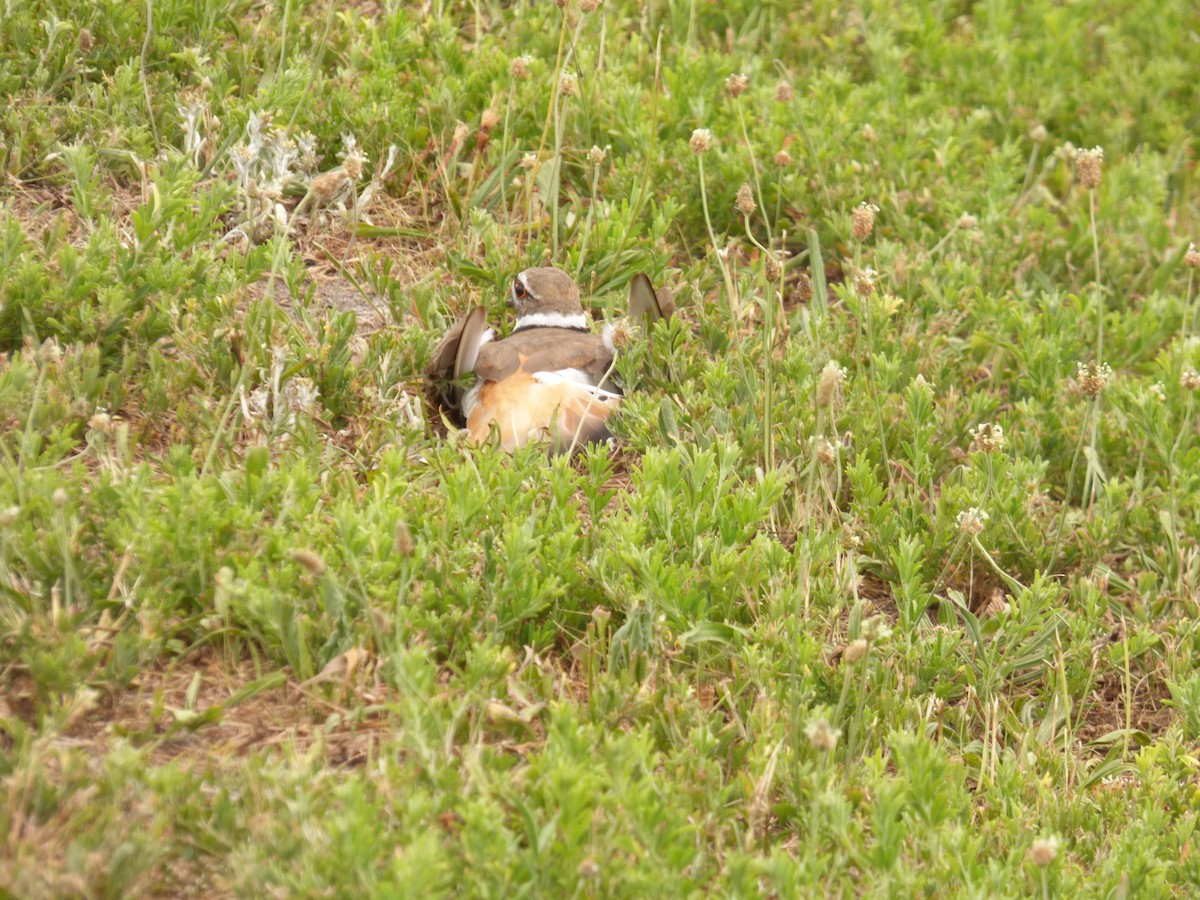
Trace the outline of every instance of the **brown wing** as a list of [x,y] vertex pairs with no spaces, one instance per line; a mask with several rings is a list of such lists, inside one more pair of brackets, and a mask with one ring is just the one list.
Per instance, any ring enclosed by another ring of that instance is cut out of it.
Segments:
[[675,310],[672,292],[664,286],[656,291],[649,277],[643,273],[639,272],[633,276],[629,286],[629,305],[630,317],[639,324],[648,325],[659,319],[669,319]]
[[552,328],[536,328],[516,333],[503,340],[485,344],[480,350],[474,369],[477,375],[487,381],[500,381],[520,368],[529,373],[574,368],[587,372],[595,381],[599,380],[611,365],[613,357],[600,336],[568,329]]
[[428,416],[435,426],[439,425],[441,414],[448,414],[451,419],[462,423],[457,407],[461,397],[461,391],[451,383],[471,367],[464,363],[472,363],[486,325],[486,310],[482,307],[475,307],[457,321],[435,349],[424,371],[426,410]]

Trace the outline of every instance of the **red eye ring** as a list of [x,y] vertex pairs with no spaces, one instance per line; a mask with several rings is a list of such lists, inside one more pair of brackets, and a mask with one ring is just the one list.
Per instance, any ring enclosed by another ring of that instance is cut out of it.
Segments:
[[524,284],[519,279],[515,279],[513,286],[513,294],[516,299],[522,299],[527,295],[527,290]]

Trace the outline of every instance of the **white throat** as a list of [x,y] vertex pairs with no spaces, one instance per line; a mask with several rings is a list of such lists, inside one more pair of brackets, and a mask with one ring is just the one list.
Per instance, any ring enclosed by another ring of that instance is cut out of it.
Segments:
[[553,327],[577,329],[588,329],[587,317],[582,313],[571,314],[551,312],[542,312],[518,316],[515,326],[516,329],[535,327]]

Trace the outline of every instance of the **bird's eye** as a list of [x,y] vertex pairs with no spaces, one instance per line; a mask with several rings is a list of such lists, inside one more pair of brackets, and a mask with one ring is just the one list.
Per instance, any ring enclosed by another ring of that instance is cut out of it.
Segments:
[[515,279],[513,285],[513,294],[516,299],[522,299],[527,295],[527,290],[524,284],[519,279]]

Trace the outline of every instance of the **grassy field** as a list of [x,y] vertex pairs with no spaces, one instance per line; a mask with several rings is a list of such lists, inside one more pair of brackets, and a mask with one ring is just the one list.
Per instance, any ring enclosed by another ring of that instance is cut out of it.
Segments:
[[[0,892],[20,897],[239,896],[1195,896],[1200,887],[1200,321],[1200,171],[1200,12],[1191,0],[794,3],[789,0],[145,1],[10,0],[0,8],[0,707]],[[576,274],[598,322],[622,316],[627,282],[639,270],[673,289],[680,312],[626,348],[616,364],[629,398],[612,424],[620,443],[569,459],[472,447],[426,423],[419,372],[447,326],[476,302],[505,323],[504,292],[514,272],[545,261]]]

